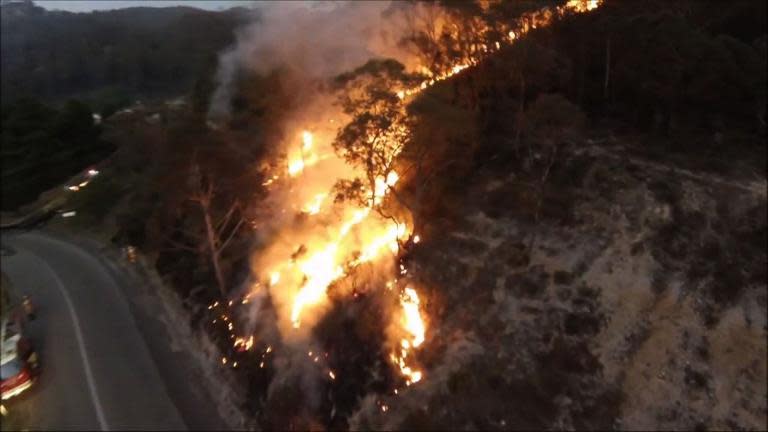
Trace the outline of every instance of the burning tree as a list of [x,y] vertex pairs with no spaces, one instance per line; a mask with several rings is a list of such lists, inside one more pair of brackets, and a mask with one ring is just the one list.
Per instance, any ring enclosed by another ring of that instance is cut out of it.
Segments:
[[336,82],[341,89],[339,102],[345,113],[351,116],[351,121],[339,131],[333,144],[334,150],[350,164],[362,169],[365,177],[339,181],[336,187],[338,199],[351,199],[365,206],[374,207],[380,210],[382,192],[393,185],[398,180],[394,168],[396,156],[400,153],[410,139],[409,118],[395,90],[416,82],[417,76],[405,72],[403,65],[393,60],[372,60],[351,72],[337,77]]

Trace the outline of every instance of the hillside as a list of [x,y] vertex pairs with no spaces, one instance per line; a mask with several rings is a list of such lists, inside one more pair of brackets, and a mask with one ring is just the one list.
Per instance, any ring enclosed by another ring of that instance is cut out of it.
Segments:
[[205,11],[189,7],[147,8],[142,7],[83,13],[50,11],[28,4],[11,3],[0,7],[1,33],[0,54],[2,70],[1,91],[4,104],[21,97],[35,97],[49,101],[75,97],[109,101],[124,99],[131,101],[138,97],[174,95],[191,92],[196,82],[209,79],[216,66],[217,54],[234,40],[234,29],[249,15],[244,9],[232,9],[220,12]]
[[383,415],[371,399],[364,402],[352,425],[365,429],[432,428],[504,429],[511,426],[527,429],[763,429],[766,423],[766,346],[766,184],[764,180],[735,182],[707,175],[699,176],[645,157],[625,157],[626,148],[613,139],[598,145],[587,141],[553,174],[552,189],[568,197],[537,225],[525,220],[516,198],[527,189],[511,174],[487,171],[466,184],[467,191],[453,197],[460,209],[454,218],[438,222],[423,233],[424,240],[413,252],[408,269],[427,287],[440,287],[426,295],[433,300],[426,307],[431,326],[440,329],[429,341],[422,359],[431,372],[430,381],[407,396],[383,399],[392,409]]
[[[522,2],[397,2],[412,27],[401,35],[402,58],[374,58],[330,78],[308,73],[301,58],[257,53],[280,53],[291,37],[300,56],[325,55],[337,47],[318,35],[340,35],[337,20],[329,18],[327,32],[296,32],[289,11],[238,39],[232,57],[243,56],[231,84],[231,117],[210,122],[195,104],[140,104],[105,120],[106,137],[119,146],[102,175],[70,201],[79,216],[57,221],[74,229],[93,229],[137,254],[183,299],[192,327],[207,332],[222,353],[210,366],[231,374],[242,400],[236,408],[255,426],[268,429],[429,429],[528,430],[551,429],[765,429],[768,422],[766,399],[766,242],[766,26],[764,2],[573,1],[557,3],[534,0]],[[365,16],[366,1],[335,16]],[[303,22],[323,23],[322,16],[307,12]],[[431,26],[437,16],[445,24],[441,33]]]

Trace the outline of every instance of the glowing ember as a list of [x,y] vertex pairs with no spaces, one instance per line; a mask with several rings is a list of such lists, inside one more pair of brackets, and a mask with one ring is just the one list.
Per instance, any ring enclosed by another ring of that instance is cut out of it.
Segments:
[[329,371],[329,377],[333,380],[337,379],[336,378],[336,376],[333,371]]
[[251,336],[247,339],[240,337],[238,337],[235,341],[233,346],[237,349],[243,351],[247,351],[251,349],[253,345],[254,341],[254,338],[255,337]]

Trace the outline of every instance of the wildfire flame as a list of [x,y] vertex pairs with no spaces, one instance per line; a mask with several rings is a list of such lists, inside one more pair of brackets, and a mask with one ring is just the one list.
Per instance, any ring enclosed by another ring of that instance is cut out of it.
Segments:
[[[319,192],[312,187],[309,169],[328,159],[342,161],[335,153],[323,154],[324,149],[330,148],[329,139],[305,129],[300,134],[300,144],[292,143],[287,155],[287,174],[295,191],[308,191],[302,198],[302,212],[324,222],[313,232],[302,238],[291,253],[280,250],[280,257],[269,261],[262,270],[269,276],[269,288],[290,293],[290,323],[293,329],[299,329],[308,310],[326,302],[328,288],[357,266],[378,260],[383,257],[394,258],[398,252],[400,243],[413,235],[407,224],[386,220],[371,210],[382,203],[399,179],[398,173],[393,171],[374,179],[374,189],[365,207],[348,203],[340,210],[329,204],[327,199],[331,191]],[[503,30],[504,40],[491,41],[475,50],[465,59],[443,71],[432,71],[423,67],[417,68],[428,78],[412,88],[392,90],[401,100],[418,93],[479,63],[486,57],[518,39],[532,29],[547,25],[557,16],[569,12],[586,12],[599,6],[602,0],[569,0],[565,5],[524,14],[515,27]],[[421,308],[421,301],[416,290],[408,285],[399,295],[400,317],[396,324],[402,337],[389,357],[410,385],[423,379],[423,373],[409,365],[414,350],[424,344],[427,327]],[[247,350],[253,346],[253,337],[235,339],[235,347]],[[402,146],[392,145],[392,153],[386,158],[390,161],[395,160]],[[337,123],[333,120],[318,120],[309,127]],[[263,185],[272,185],[283,176],[273,175]],[[387,292],[393,292],[396,280],[386,284]],[[400,275],[407,275],[407,269],[401,264]],[[333,371],[327,371],[332,380],[337,379]],[[420,242],[419,236],[413,236],[413,244]]]
[[245,351],[247,351],[251,349],[253,345],[254,341],[254,338],[255,337],[251,336],[247,339],[240,337],[239,337],[235,340],[234,345],[235,349]]
[[560,16],[567,12],[581,13],[590,11],[599,7],[603,0],[569,0],[565,5],[557,7],[554,10],[547,8],[524,14],[520,20],[520,25],[517,32],[513,30],[508,30],[506,41],[495,41],[490,49],[487,45],[482,45],[482,54],[469,59],[464,63],[453,65],[448,71],[436,75],[426,68],[422,67],[419,70],[430,78],[414,88],[396,90],[396,95],[401,99],[417,94],[439,82],[443,81],[458,74],[464,70],[479,63],[484,57],[501,49],[503,44],[511,43],[532,29],[549,25],[555,16]]
[[421,380],[422,376],[422,372],[413,369],[407,365],[406,360],[411,349],[419,347],[425,340],[426,325],[421,315],[420,308],[420,301],[417,293],[412,287],[406,287],[400,297],[400,303],[402,310],[401,326],[409,335],[401,340],[399,349],[400,355],[392,354],[391,359],[400,369],[402,374],[406,377],[406,384],[410,385]]

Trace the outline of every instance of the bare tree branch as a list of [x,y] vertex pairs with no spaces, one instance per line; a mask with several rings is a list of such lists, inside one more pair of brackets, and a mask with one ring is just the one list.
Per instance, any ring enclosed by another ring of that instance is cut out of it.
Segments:
[[235,210],[239,209],[240,205],[239,201],[235,201],[230,207],[228,211],[224,217],[220,220],[215,229],[219,237],[228,224]]
[[197,253],[201,252],[199,247],[195,247],[178,242],[168,237],[163,237],[163,244],[170,244],[173,248]]
[[225,249],[226,247],[233,238],[234,236],[239,230],[242,225],[245,221],[245,218],[241,217],[237,224],[236,225],[232,230],[226,240],[223,241],[218,248],[219,252]]

